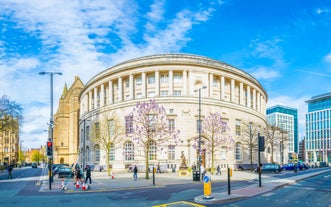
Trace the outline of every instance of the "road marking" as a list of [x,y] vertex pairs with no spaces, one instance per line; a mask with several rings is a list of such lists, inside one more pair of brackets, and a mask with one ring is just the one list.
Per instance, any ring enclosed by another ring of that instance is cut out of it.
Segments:
[[179,201],[177,202],[169,203],[153,206],[154,207],[162,207],[173,206],[171,207],[180,206],[187,206],[202,207],[207,207],[199,204],[198,204],[190,202],[183,201]]
[[271,193],[266,193],[261,196],[268,197],[274,195],[274,193],[273,193],[269,192]]

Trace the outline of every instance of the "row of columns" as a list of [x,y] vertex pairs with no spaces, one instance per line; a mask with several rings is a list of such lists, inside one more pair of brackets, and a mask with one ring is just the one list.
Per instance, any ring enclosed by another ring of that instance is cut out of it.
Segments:
[[[106,106],[104,105],[125,101],[123,95],[128,92],[123,89],[123,77],[119,77],[115,79],[107,82],[109,83],[103,83],[95,87],[85,94],[86,98],[88,104],[85,104],[85,112],[90,111],[96,108]],[[236,79],[230,79],[230,94],[229,101],[241,105],[249,107],[262,113],[265,113],[266,99],[260,92],[248,85],[244,85],[244,82],[239,82],[239,94],[236,94]],[[128,76],[129,80],[129,99],[135,99],[135,91],[140,89],[142,97],[147,97],[147,85],[148,87],[146,71],[139,74],[131,74]],[[216,98],[220,100],[225,100],[225,85],[226,77],[212,74],[209,74],[208,83],[209,92],[204,96],[208,98],[214,98],[213,96],[215,88],[214,85],[214,78],[216,77],[220,79],[218,83],[219,97]],[[190,87],[189,83],[191,83],[188,77],[193,77],[189,74],[193,72],[185,70],[181,72],[182,78],[180,89],[182,93],[181,96],[194,95],[192,94],[188,94]],[[174,87],[178,88],[179,87],[174,85],[174,72],[170,69],[168,72],[168,95],[171,97],[174,91]],[[156,70],[154,74],[155,82],[155,95],[156,97],[160,96],[160,91],[161,87],[160,80],[160,72]],[[134,77],[141,76],[141,85],[135,88],[134,78]],[[117,83],[118,92],[116,93],[113,86]],[[234,98],[239,95],[239,100],[237,102]],[[193,87],[189,92],[193,93],[194,89]],[[114,100],[115,94],[117,94],[117,100]]]

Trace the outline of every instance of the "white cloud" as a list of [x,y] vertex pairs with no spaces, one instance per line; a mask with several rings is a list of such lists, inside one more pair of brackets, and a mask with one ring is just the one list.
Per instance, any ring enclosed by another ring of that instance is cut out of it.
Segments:
[[[0,41],[1,62],[0,67],[0,84],[1,92],[5,91],[12,99],[23,105],[25,120],[21,137],[24,141],[25,146],[38,147],[46,141],[47,133],[43,132],[49,119],[49,77],[37,75],[41,71],[60,71],[63,75],[54,77],[54,109],[56,110],[59,99],[66,81],[69,87],[77,74],[84,83],[99,72],[110,66],[122,61],[140,56],[168,52],[178,52],[191,38],[187,35],[194,25],[207,21],[215,10],[216,4],[211,3],[205,8],[201,7],[198,11],[193,11],[183,8],[176,15],[164,18],[166,0],[156,1],[150,6],[150,11],[144,14],[136,13],[140,11],[138,2],[124,0],[118,1],[105,0],[85,1],[73,0],[69,1],[57,0],[40,1],[36,0],[23,1],[15,0],[4,0],[1,4],[0,11],[1,17],[5,17],[16,24],[14,30],[19,30],[28,37],[32,36],[39,46],[40,51],[33,51],[38,55],[29,57],[19,51],[11,50],[10,58],[6,58],[6,39]],[[138,43],[136,38],[141,38]],[[10,46],[15,49],[15,44]],[[37,107],[34,102],[38,102]]]
[[325,60],[326,62],[331,64],[331,53],[327,54],[324,58],[324,62]]
[[249,69],[251,75],[257,79],[273,79],[279,77],[281,77],[280,76],[279,72],[274,70],[271,68],[266,67],[262,66],[258,66],[253,69]]
[[331,11],[329,9],[325,8],[319,8],[315,10],[316,14],[327,14]]

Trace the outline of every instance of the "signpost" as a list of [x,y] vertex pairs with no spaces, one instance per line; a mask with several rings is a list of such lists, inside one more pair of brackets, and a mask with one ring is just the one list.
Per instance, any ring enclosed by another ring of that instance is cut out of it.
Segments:
[[203,177],[204,185],[204,194],[203,199],[212,199],[213,197],[211,195],[212,192],[211,187],[211,180],[209,176],[205,176]]
[[260,136],[260,133],[258,133],[258,166],[259,182],[259,187],[261,187],[262,186],[261,181],[261,173],[262,169],[261,169],[262,167],[260,155],[260,152],[262,152],[266,149],[265,148],[264,136]]

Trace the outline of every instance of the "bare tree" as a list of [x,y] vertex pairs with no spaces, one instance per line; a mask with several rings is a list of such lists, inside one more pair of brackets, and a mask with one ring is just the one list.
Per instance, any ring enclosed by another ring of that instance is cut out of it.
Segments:
[[106,158],[107,170],[108,176],[110,176],[111,169],[110,167],[111,163],[111,159],[112,159],[116,158],[110,156],[115,156],[115,149],[120,146],[121,141],[120,137],[124,135],[124,130],[123,125],[118,118],[114,113],[110,113],[109,116],[105,115],[102,116],[94,122],[91,132],[92,134],[92,139],[94,143],[100,144],[101,147],[105,150],[106,154]]
[[23,108],[18,104],[14,101],[10,100],[6,95],[3,95],[0,99],[0,132],[2,131],[6,131],[10,130],[18,133],[23,120]]
[[[149,165],[149,160],[156,160],[156,152],[159,152],[163,150],[165,146],[175,146],[180,141],[178,137],[179,131],[175,130],[175,126],[168,123],[170,123],[166,115],[166,112],[164,107],[157,104],[154,99],[149,102],[138,102],[129,116],[132,118],[132,130],[128,132],[128,134],[138,146],[138,150],[142,149],[145,160],[146,173],[145,178],[149,180],[149,173],[148,169]],[[155,154],[150,153],[151,149],[154,150]]]
[[279,143],[279,137],[277,137],[277,132],[279,132],[279,128],[276,126],[274,126],[267,124],[266,128],[264,129],[264,133],[266,137],[265,143],[266,141],[267,145],[270,145],[271,161],[273,164],[274,162],[274,149]]
[[[217,149],[220,145],[227,145],[225,146],[229,148],[233,145],[234,141],[231,136],[228,135],[227,132],[229,129],[226,122],[222,120],[222,115],[216,112],[211,114],[207,117],[204,120],[202,124],[202,130],[204,142],[206,147],[206,151],[210,153],[211,155],[211,173],[215,172],[214,171],[215,153]],[[195,142],[194,146],[198,144],[196,143]]]
[[284,165],[284,151],[285,145],[288,141],[289,139],[288,135],[288,131],[283,128],[279,127],[278,129],[280,134],[279,139],[280,149],[281,161],[281,165]]
[[248,149],[250,158],[250,170],[253,171],[253,158],[255,154],[253,154],[253,150],[255,152],[257,152],[258,144],[258,134],[261,130],[261,126],[255,123],[251,122],[247,123],[243,123],[243,135],[241,140],[245,148]]

